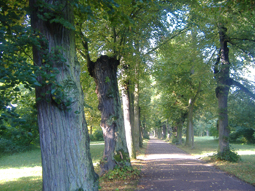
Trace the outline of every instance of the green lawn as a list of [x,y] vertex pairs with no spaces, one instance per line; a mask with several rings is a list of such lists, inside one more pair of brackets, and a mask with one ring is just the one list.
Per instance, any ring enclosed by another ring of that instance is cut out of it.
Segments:
[[[231,148],[233,148],[241,157],[241,161],[237,163],[226,162],[220,161],[213,162],[216,166],[225,171],[231,174],[233,174],[241,179],[254,185],[255,185],[255,145],[254,145],[253,145],[231,144]],[[213,154],[211,153],[216,153],[218,146],[218,140],[217,140],[212,137],[195,137],[195,148],[191,150],[184,146],[178,146],[178,147],[195,156],[204,157],[205,160],[209,159],[206,156]]]
[[[42,175],[41,158],[41,154],[40,149],[36,149],[28,152],[14,154],[9,156],[4,156],[0,158],[0,190],[3,191],[31,191],[42,190]],[[96,142],[91,142],[91,154],[92,160],[95,165],[99,162],[103,154],[104,146],[103,141],[98,141]]]

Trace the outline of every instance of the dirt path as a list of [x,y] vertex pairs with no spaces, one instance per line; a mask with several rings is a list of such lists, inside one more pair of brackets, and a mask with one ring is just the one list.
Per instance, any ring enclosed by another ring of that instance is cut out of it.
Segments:
[[255,187],[242,181],[219,170],[207,164],[200,160],[196,159],[192,156],[186,153],[175,146],[160,140],[153,138],[149,141],[145,156],[141,163],[145,164],[142,170],[142,176],[138,184],[137,190],[147,190],[170,191],[228,191],[255,191]]

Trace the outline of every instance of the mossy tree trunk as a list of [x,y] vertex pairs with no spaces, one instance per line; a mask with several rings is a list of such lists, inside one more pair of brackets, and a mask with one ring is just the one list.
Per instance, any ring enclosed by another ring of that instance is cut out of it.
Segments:
[[[225,151],[229,150],[229,142],[228,138],[229,136],[230,130],[228,126],[228,114],[227,107],[228,95],[231,83],[231,81],[229,75],[230,65],[229,58],[228,53],[229,55],[229,50],[227,46],[228,41],[227,38],[227,34],[226,36],[227,29],[223,26],[220,25],[219,28],[220,50],[219,56],[215,65],[215,69],[214,70],[215,74],[215,78],[217,82],[216,95],[216,96],[218,100],[218,106],[219,118],[218,122],[219,126],[219,145],[218,152],[221,153]],[[221,61],[221,65],[219,65],[220,60]]]
[[[41,1],[34,0],[30,0],[30,8],[32,9],[31,18],[31,25],[34,30],[40,33],[39,35],[45,39],[40,46],[33,46],[33,52],[34,64],[42,68],[51,65],[52,68],[56,68],[59,72],[53,82],[63,87],[63,96],[56,99],[59,95],[54,95],[57,91],[52,84],[48,84],[43,75],[38,76],[38,80],[43,86],[36,88],[39,132],[40,132],[40,140],[43,175],[43,190],[65,191],[86,190],[98,190],[98,176],[95,174],[90,153],[89,137],[84,112],[84,100],[80,82],[80,66],[76,59],[75,44],[75,32],[64,27],[59,23],[50,23],[50,21],[41,20],[37,14],[42,14],[38,8],[38,2],[42,5]],[[56,6],[61,6],[61,16],[72,25],[74,20],[73,10],[68,0],[48,0],[42,3]],[[49,12],[49,14],[60,14],[54,10],[48,10],[45,6],[44,13]],[[64,59],[53,59],[56,54]]]
[[102,56],[95,62],[90,61],[88,65],[88,69],[90,74],[94,79],[96,84],[96,91],[99,101],[98,109],[101,111],[101,121],[100,125],[102,129],[105,143],[105,147],[104,151],[103,158],[100,165],[101,169],[101,174],[103,174],[109,170],[111,170],[115,167],[116,163],[115,156],[119,155],[121,159],[126,160],[126,162],[130,164],[130,160],[124,156],[128,156],[128,152],[126,140],[124,127],[123,114],[121,108],[121,104],[119,95],[117,79],[117,69],[119,62],[117,59],[106,56]]

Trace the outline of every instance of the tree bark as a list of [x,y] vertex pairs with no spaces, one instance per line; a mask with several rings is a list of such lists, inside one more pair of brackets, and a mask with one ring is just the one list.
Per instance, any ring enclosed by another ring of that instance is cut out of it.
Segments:
[[182,113],[181,116],[177,121],[177,138],[178,142],[177,144],[181,145],[182,143],[182,131],[183,125],[187,116],[187,115],[186,111],[185,113]]
[[186,141],[185,145],[192,148],[194,147],[194,136],[193,121],[193,105],[190,105],[188,112],[187,124],[186,135]]
[[130,111],[131,110],[130,103],[130,98],[129,87],[127,84],[122,90],[123,109],[124,116],[124,120],[126,136],[127,146],[129,153],[130,158],[136,158],[135,145],[134,146],[133,132],[131,120],[131,116]]
[[139,135],[140,135],[139,132],[140,126],[139,121],[140,123],[139,114],[139,82],[137,82],[135,83],[134,100],[134,141],[136,150],[140,149],[139,148],[139,144],[140,142]]
[[[229,89],[230,89],[231,81],[229,75],[229,70],[230,66],[229,59],[229,50],[227,46],[228,41],[227,38],[227,34],[226,36],[227,29],[223,26],[219,26],[220,49],[220,56],[217,60],[214,71],[216,82],[217,80],[216,96],[218,99],[219,124],[219,146],[218,151],[219,153],[223,153],[225,151],[229,150],[229,142],[228,138],[229,136],[230,130],[228,126],[228,116],[227,105]],[[221,65],[219,70],[219,62],[221,59]]]
[[193,119],[193,115],[194,105],[199,94],[201,86],[201,82],[199,82],[198,88],[195,96],[189,100],[188,115],[187,127],[186,132],[186,141],[185,145],[191,147],[193,150],[194,146],[194,136]]
[[166,139],[166,131],[167,133],[166,128],[166,122],[164,122],[162,126],[163,139]]
[[115,160],[116,155],[130,164],[130,160],[124,156],[128,156],[128,152],[125,134],[123,117],[120,100],[118,88],[117,77],[117,68],[120,62],[114,58],[106,56],[102,56],[95,62],[89,61],[88,68],[90,75],[94,78],[96,85],[96,92],[98,97],[99,103],[98,108],[101,112],[101,121],[100,125],[102,129],[105,143],[105,147],[104,151],[103,158],[100,164],[101,170],[101,174],[113,169],[118,161]]
[[[47,41],[42,41],[40,46],[33,46],[33,52],[34,64],[40,67],[44,67],[51,60],[52,67],[57,68],[59,72],[54,80],[58,85],[62,85],[65,96],[57,101],[53,91],[53,86],[48,84],[36,88],[38,118],[43,174],[43,190],[65,191],[86,190],[98,190],[98,176],[95,174],[91,158],[88,131],[84,113],[84,100],[80,82],[80,66],[76,59],[75,46],[75,32],[66,28],[61,23],[51,23],[38,18],[39,11],[38,6],[39,1],[35,0],[30,0],[30,7],[32,8],[31,21],[31,25],[34,30],[40,32],[40,36],[45,38]],[[74,18],[72,7],[67,0],[48,0],[43,3],[63,6],[61,14],[65,20],[73,24]],[[61,56],[66,60],[53,60],[50,54],[56,54]],[[46,82],[43,76],[38,76],[38,81],[42,84]],[[48,10],[45,6],[44,11],[56,14],[53,10]],[[67,99],[72,99],[71,103],[67,105]]]
[[141,110],[139,106],[139,147],[142,148],[143,146],[143,134],[141,120],[140,115],[141,117]]

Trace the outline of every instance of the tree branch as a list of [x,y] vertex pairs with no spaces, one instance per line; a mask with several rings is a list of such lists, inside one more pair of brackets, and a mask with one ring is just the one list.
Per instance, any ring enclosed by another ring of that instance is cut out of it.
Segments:
[[[88,66],[90,65],[91,61],[89,54],[88,45],[88,43],[81,30],[80,31],[80,35],[82,42],[83,47],[85,50],[85,55],[84,53],[80,54],[85,58],[83,59],[86,59]],[[79,51],[80,53],[82,52],[80,51]]]
[[239,87],[240,89],[241,90],[254,99],[255,99],[255,94],[254,94],[247,88],[240,83],[232,79],[230,79],[231,81],[231,85],[233,85]]
[[199,81],[199,84],[196,94],[193,99],[191,104],[193,105],[195,102],[199,94],[201,86],[201,81]]
[[163,45],[165,44],[174,38],[183,33],[189,28],[187,27],[183,29],[177,32],[178,33],[174,35],[169,38],[162,43],[157,46],[154,48],[153,48],[146,53],[142,55],[144,56],[147,55],[153,52],[159,48]]
[[247,41],[255,42],[255,40],[244,38],[245,39],[237,38],[231,38],[231,41],[233,39],[234,40]]

